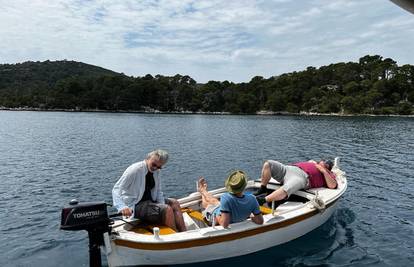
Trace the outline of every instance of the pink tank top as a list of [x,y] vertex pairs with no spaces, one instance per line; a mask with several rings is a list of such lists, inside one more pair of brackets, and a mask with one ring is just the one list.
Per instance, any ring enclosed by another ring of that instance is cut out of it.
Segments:
[[[308,162],[299,162],[297,163],[291,164],[298,167],[308,174],[309,184],[309,188],[327,187],[325,179],[323,175],[316,167],[314,163]],[[331,174],[332,177],[335,178],[335,176]]]

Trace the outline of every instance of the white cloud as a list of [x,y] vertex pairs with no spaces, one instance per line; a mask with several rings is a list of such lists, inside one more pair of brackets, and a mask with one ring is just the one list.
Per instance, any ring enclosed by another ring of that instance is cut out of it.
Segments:
[[348,47],[353,45],[357,43],[356,39],[346,38],[348,39],[342,39],[334,40],[331,44],[331,46],[336,47]]
[[15,63],[30,60],[51,60],[68,59],[94,64],[130,75],[141,76],[147,73],[168,75],[187,74],[200,82],[215,80],[249,81],[253,76],[259,75],[267,77],[290,71],[301,70],[311,65],[317,66],[342,61],[356,60],[366,54],[380,54],[409,64],[414,64],[414,55],[405,51],[411,51],[414,44],[414,17],[388,1],[326,0],[301,1],[285,0],[230,1],[210,0],[129,0],[125,1],[105,0],[63,0],[57,1],[47,0],[25,1],[4,1],[0,6],[0,63]]
[[391,28],[393,29],[404,28],[411,25],[411,27],[414,23],[414,18],[408,18],[405,16],[398,16],[400,17],[395,17],[388,19],[386,19],[374,24],[373,27],[374,28],[382,29],[383,28],[387,28],[385,29]]

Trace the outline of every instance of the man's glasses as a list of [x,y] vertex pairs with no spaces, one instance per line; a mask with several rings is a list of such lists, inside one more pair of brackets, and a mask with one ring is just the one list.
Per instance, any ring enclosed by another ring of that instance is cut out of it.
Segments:
[[154,162],[151,163],[151,164],[153,168],[160,169],[162,169],[162,165],[160,163],[159,165]]

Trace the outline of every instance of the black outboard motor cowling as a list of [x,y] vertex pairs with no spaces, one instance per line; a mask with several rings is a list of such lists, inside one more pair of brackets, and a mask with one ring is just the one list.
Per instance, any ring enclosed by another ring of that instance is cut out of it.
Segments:
[[105,202],[90,202],[79,204],[78,200],[71,200],[70,206],[62,208],[61,223],[60,229],[64,230],[75,231],[80,230],[84,230],[88,231],[89,243],[89,261],[91,267],[101,267],[102,265],[100,249],[100,246],[104,245],[104,233],[110,233],[110,226],[113,222],[109,218],[115,215],[108,216],[107,205]]
[[61,224],[60,228],[63,230],[86,230],[95,228],[106,227],[108,226],[110,221],[108,215],[107,208],[107,204],[103,202],[92,202],[84,203],[80,204],[74,201],[71,201],[71,205],[62,209]]

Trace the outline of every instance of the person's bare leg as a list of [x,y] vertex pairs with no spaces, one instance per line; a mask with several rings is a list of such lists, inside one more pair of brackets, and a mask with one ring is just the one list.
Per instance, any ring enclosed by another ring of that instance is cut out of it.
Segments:
[[267,185],[269,182],[271,178],[271,167],[269,162],[267,161],[265,161],[262,168],[260,180],[261,184],[260,188],[254,193],[255,196],[259,196],[267,193]]
[[261,185],[263,186],[267,186],[271,178],[271,171],[270,164],[267,160],[263,165],[261,175],[260,181],[261,179]]
[[207,183],[204,177],[200,177],[198,183],[198,190],[200,193],[202,197],[202,207],[205,208],[209,205],[216,205],[220,203],[218,199],[217,199],[211,194],[207,191]]
[[167,206],[167,208],[166,208],[163,220],[163,223],[167,226],[173,229],[174,231],[178,231],[178,230],[176,226],[174,212],[171,206]]
[[287,197],[287,193],[281,188],[279,188],[267,196],[265,198],[267,202],[276,201],[284,199]]
[[175,224],[177,227],[179,232],[187,231],[186,230],[186,228],[181,209],[180,205],[178,201],[174,199],[169,199],[169,201],[168,205],[170,205],[173,210],[175,222]]

